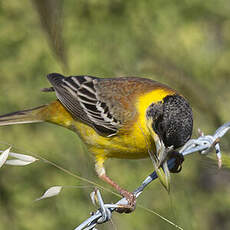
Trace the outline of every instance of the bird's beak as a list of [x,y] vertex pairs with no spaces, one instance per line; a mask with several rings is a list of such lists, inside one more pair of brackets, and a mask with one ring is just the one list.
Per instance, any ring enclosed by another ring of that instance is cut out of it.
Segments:
[[154,168],[162,185],[163,185],[169,193],[170,189],[170,174],[166,158],[168,153],[168,148],[166,148],[163,142],[155,132],[153,132],[152,126],[149,121],[148,127],[152,137],[154,140],[156,148],[156,153],[152,153],[154,152],[150,151],[150,156],[153,162],[154,166]]
[[169,193],[170,189],[170,178],[171,180],[170,173],[168,168],[168,164],[166,158],[167,158],[168,150],[158,136],[156,138],[155,136],[156,150],[156,163],[155,170],[161,183],[166,189]]

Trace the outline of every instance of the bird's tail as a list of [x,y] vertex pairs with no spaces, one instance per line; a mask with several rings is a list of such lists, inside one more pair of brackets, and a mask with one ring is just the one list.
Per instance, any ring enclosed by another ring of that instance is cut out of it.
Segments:
[[47,105],[43,105],[38,107],[26,110],[19,111],[7,114],[0,116],[0,126],[3,126],[15,124],[21,124],[30,123],[43,122],[44,120],[40,114],[40,113],[46,106]]

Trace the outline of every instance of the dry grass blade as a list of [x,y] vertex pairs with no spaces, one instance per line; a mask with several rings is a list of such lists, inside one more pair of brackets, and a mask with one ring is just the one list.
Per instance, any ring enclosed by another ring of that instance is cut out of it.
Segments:
[[51,187],[47,190],[45,192],[42,196],[36,199],[35,201],[38,201],[43,199],[48,198],[55,196],[56,196],[61,192],[62,188],[62,186],[54,186],[52,187]]
[[9,148],[2,152],[2,154],[0,156],[0,168],[4,165],[7,160],[7,158],[8,158],[11,147],[9,147]]
[[12,160],[8,160],[4,163],[7,165],[16,166],[25,166],[30,164],[34,162],[25,161],[17,159],[10,159]]

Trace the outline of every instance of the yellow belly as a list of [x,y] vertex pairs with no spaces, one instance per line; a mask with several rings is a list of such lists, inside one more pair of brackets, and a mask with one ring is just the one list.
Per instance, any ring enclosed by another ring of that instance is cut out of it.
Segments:
[[120,158],[135,159],[148,157],[148,148],[152,148],[155,152],[155,148],[154,141],[150,147],[146,136],[142,132],[141,130],[136,130],[132,128],[127,134],[123,133],[117,135],[113,137],[103,137],[96,133],[94,129],[80,122],[75,122],[75,126],[80,137],[86,144],[89,150],[97,157],[116,158]]

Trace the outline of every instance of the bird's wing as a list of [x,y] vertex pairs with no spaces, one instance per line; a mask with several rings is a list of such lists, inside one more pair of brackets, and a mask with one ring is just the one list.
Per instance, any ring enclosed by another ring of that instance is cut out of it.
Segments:
[[[65,77],[57,73],[53,73],[46,76],[52,85],[57,97],[67,110],[70,112],[74,119],[80,120],[94,128],[99,134],[106,136],[112,136],[116,134],[125,121],[124,122],[124,117],[126,109],[123,102],[116,100],[116,93],[115,87],[108,85],[104,85],[103,79],[98,78],[89,76],[75,76]],[[119,99],[121,99],[121,95],[119,95]]]

